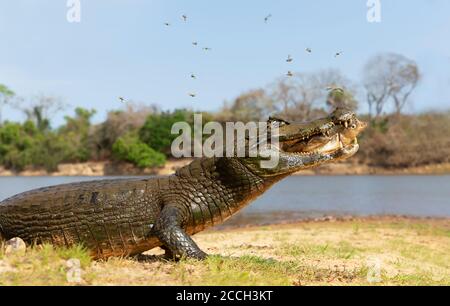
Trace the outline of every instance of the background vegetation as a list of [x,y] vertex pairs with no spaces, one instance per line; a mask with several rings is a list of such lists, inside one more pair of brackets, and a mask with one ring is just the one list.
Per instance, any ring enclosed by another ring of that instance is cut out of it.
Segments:
[[[311,120],[324,115],[339,106],[356,110],[365,103],[368,113],[361,116],[371,124],[362,138],[361,151],[353,161],[372,166],[390,168],[400,168],[450,162],[450,112],[432,112],[410,115],[405,112],[406,106],[412,104],[411,96],[420,83],[421,77],[420,69],[415,62],[401,55],[388,53],[378,55],[369,60],[364,68],[362,82],[354,83],[337,70],[327,70],[314,73],[300,73],[280,78],[266,86],[244,92],[232,101],[225,101],[222,108],[214,113],[203,113],[204,121],[235,121],[266,120],[269,115],[277,115],[287,120],[300,121]],[[171,128],[174,122],[185,121],[193,125],[193,111],[186,109],[163,111],[158,106],[138,106],[126,102],[124,110],[113,110],[108,113],[105,121],[98,124],[90,123],[95,111],[76,107],[73,116],[65,116],[65,123],[59,127],[52,126],[52,116],[66,109],[60,99],[43,95],[27,100],[18,96],[8,86],[0,84],[0,166],[16,171],[32,168],[43,168],[54,172],[60,163],[72,163],[109,160],[116,162],[128,162],[142,168],[162,166],[170,156],[170,146],[176,135],[171,135]],[[25,118],[24,122],[13,122],[1,117],[2,110],[5,105],[21,110]],[[345,91],[332,90],[338,87]]]

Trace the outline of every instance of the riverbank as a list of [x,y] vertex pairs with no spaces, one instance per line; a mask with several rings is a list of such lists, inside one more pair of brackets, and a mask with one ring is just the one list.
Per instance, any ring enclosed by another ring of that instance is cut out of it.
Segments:
[[[182,159],[178,160],[169,160],[164,167],[151,169],[140,169],[130,164],[124,163],[119,164],[106,161],[71,164],[60,164],[57,171],[50,173],[42,169],[30,169],[19,172],[14,172],[0,167],[0,176],[103,176],[144,175],[168,175],[174,173],[177,169],[186,165],[191,162],[191,159]],[[315,169],[298,172],[297,175],[439,175],[450,174],[450,163],[437,164],[415,167],[396,169],[390,169],[346,162],[342,162],[322,166]]]
[[[26,254],[6,255],[0,251],[0,285],[213,285],[285,285],[289,286],[326,285],[450,285],[450,219],[413,219],[389,217],[331,221],[307,222],[240,229],[212,230],[198,234],[194,238],[201,248],[213,255],[206,261],[183,260],[179,262],[167,262],[159,257],[162,252],[159,248],[133,259],[112,258],[106,261],[93,261],[79,248],[55,250],[49,246],[39,249],[28,249]],[[80,259],[81,271],[80,277],[67,260]]]

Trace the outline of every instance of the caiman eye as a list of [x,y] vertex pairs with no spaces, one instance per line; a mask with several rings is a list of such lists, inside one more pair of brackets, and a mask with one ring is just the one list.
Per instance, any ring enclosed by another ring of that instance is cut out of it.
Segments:
[[351,129],[356,129],[357,128],[356,124],[352,124],[351,127]]
[[269,119],[269,123],[274,124],[274,123],[278,123],[279,128],[280,127],[285,125],[289,125],[290,123],[282,119],[274,117],[270,117]]

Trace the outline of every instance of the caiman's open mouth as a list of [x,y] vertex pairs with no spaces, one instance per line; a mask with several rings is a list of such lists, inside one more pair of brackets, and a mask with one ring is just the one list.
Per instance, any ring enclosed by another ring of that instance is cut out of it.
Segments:
[[296,138],[283,141],[280,142],[280,148],[283,152],[297,155],[306,156],[320,154],[332,154],[341,151],[345,154],[347,152],[355,152],[359,147],[357,137],[365,128],[366,124],[360,121],[354,115],[349,118],[344,120],[335,120],[324,123],[309,131],[306,135],[303,133]]
[[342,134],[338,133],[333,136],[329,137],[325,136],[313,136],[308,139],[299,141],[293,145],[287,147],[283,146],[283,151],[287,153],[292,153],[302,155],[324,154],[331,153],[341,149],[350,149],[350,147],[357,145],[357,138],[352,139],[348,145],[348,140],[342,135]]
[[289,122],[280,118],[270,117],[267,123],[270,139],[270,159],[266,154],[258,156],[258,158],[246,158],[242,160],[249,169],[254,173],[262,177],[273,177],[287,175],[297,171],[314,167],[323,164],[346,159],[354,155],[359,149],[357,138],[367,125],[363,122],[359,121],[356,116],[352,111],[338,108],[326,118],[318,119],[307,123]]

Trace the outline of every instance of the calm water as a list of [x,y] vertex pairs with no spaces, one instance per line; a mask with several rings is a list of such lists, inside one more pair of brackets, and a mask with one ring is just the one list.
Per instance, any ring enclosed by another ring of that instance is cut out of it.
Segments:
[[[421,217],[450,217],[450,176],[315,176],[311,177],[293,176],[281,182],[239,214],[228,221],[230,225],[247,224],[251,223],[260,224],[309,218],[317,218],[325,216],[342,216],[347,215],[358,216],[381,215],[401,215]],[[21,192],[40,187],[77,181],[98,179],[100,178],[60,177],[0,177],[0,200]]]

